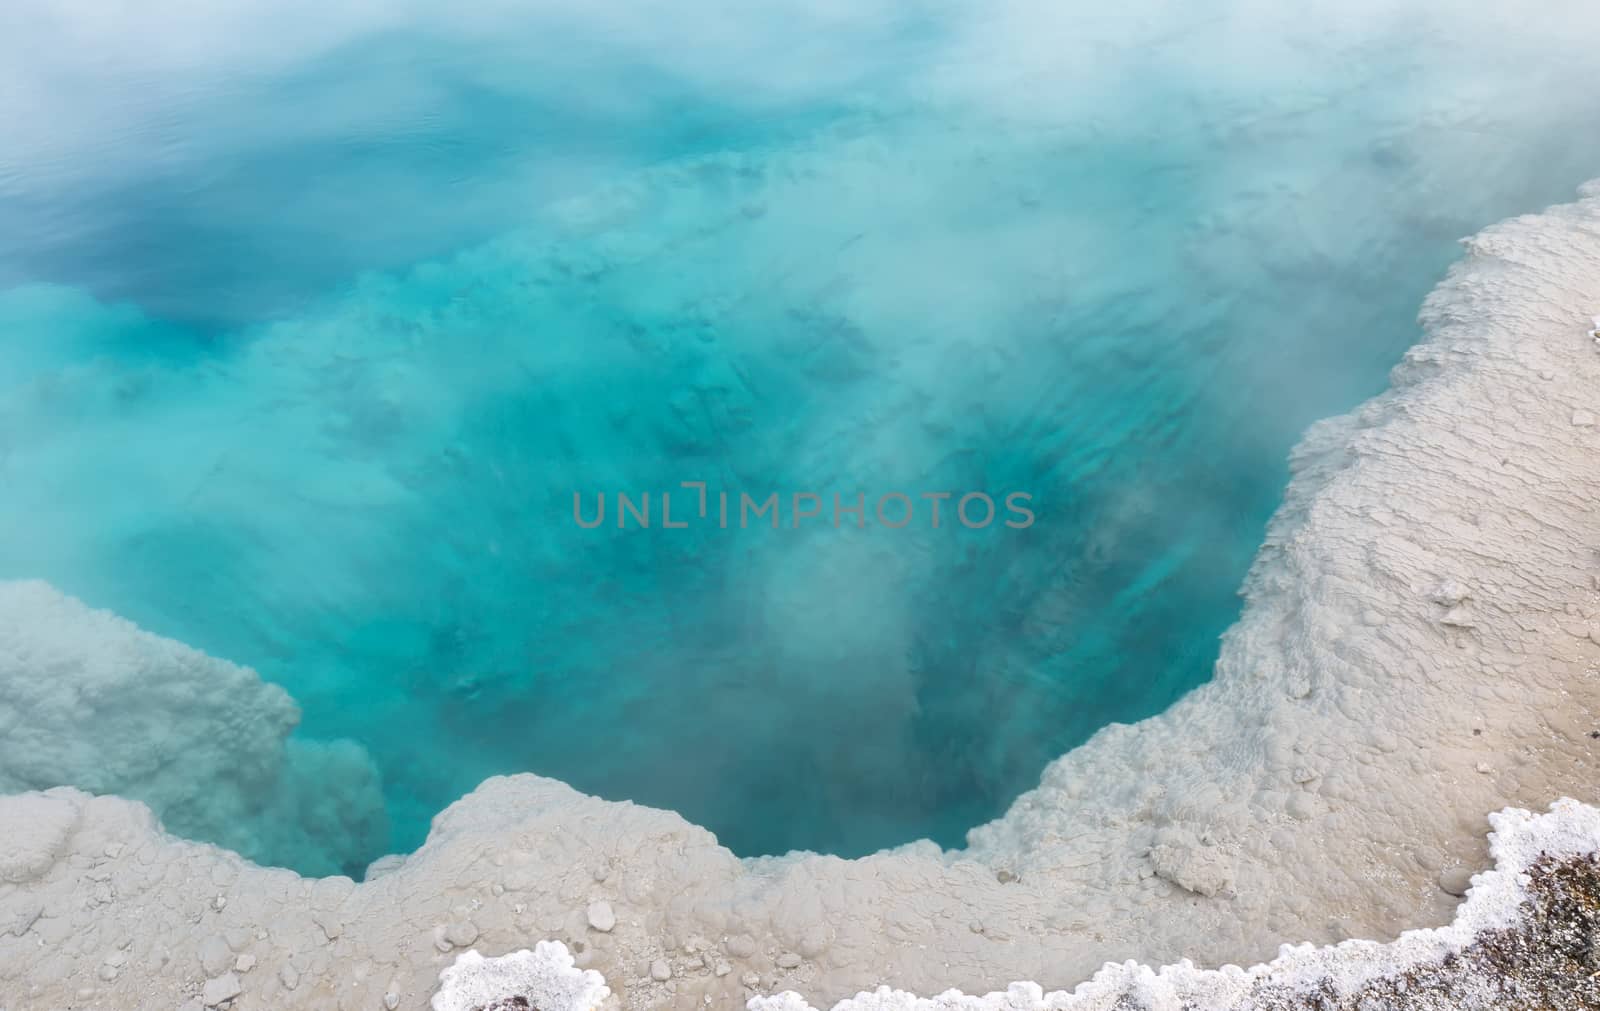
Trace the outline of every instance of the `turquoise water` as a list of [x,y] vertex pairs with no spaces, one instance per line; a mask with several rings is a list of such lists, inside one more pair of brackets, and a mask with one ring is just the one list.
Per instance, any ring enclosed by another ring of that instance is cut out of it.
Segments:
[[[1106,724],[1149,716],[1207,678],[1302,429],[1381,390],[1387,370],[1416,338],[1415,311],[1467,235],[1495,219],[1564,199],[1600,166],[1591,102],[1600,74],[1570,19],[1594,16],[1558,4],[1507,27],[1442,9],[1269,13],[1248,6],[1147,4],[1096,17],[1055,6],[946,4],[483,10],[471,17],[324,9],[291,37],[249,4],[208,14],[149,12],[121,30],[152,43],[100,58],[107,34],[26,6],[1,47],[30,98],[0,105],[0,577],[32,576],[283,684],[303,707],[302,737],[359,741],[383,774],[390,837],[352,839],[315,853],[258,849],[252,858],[322,872],[417,846],[432,814],[491,774],[533,770],[606,797],[675,808],[743,855],[803,848],[853,855],[927,836],[950,847],[1032,785],[1046,763]],[[920,511],[904,530],[875,524],[870,505],[885,493],[1028,493],[1033,525],[976,529]],[[752,497],[818,492],[823,519],[728,530],[693,515],[685,480]],[[617,529],[614,494],[672,491],[677,528]],[[589,531],[573,522],[573,496],[612,495],[607,525]],[[833,495],[868,499],[867,528],[829,524]]]

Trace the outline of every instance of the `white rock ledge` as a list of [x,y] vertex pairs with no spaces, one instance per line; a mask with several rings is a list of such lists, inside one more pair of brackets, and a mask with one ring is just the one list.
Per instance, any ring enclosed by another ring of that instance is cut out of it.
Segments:
[[[1600,186],[1579,202],[1484,231],[1421,312],[1425,338],[1393,373],[1393,389],[1347,416],[1315,425],[1293,456],[1294,478],[1246,584],[1246,611],[1224,639],[1214,679],[1150,721],[1108,728],[1054,763],[1003,818],[972,831],[966,851],[943,853],[927,842],[853,861],[806,854],[742,861],[673,813],[596,800],[534,775],[492,779],[439,815],[423,848],[359,885],[343,877],[310,880],[167,835],[141,803],[62,788],[0,799],[0,1009],[188,1009],[424,1009],[458,951],[517,952],[539,937],[563,941],[579,969],[599,971],[621,1008],[732,1008],[760,995],[792,990],[821,1005],[886,984],[909,992],[988,991],[1003,980],[1036,980],[1044,990],[1071,987],[1109,962],[1247,964],[1269,958],[1284,938],[1325,945],[1449,922],[1472,872],[1486,869],[1485,812],[1542,808],[1557,796],[1595,804],[1600,756],[1600,427],[1574,422],[1600,410],[1600,351],[1587,332],[1600,305]],[[1159,988],[1187,979],[1225,1001],[1247,974],[1122,967],[1083,988],[1126,986],[1150,1007],[1177,1007]],[[1336,948],[1347,980],[1454,935]],[[894,994],[856,998],[856,1009],[905,1007]],[[1012,1006],[1051,1007],[1025,985]],[[1315,949],[1293,949],[1279,959],[1317,961]],[[49,675],[69,679],[83,666],[62,662]]]
[[[1356,940],[1326,947],[1284,945],[1275,961],[1250,968],[1197,969],[1190,961],[1156,971],[1134,962],[1107,966],[1073,992],[1046,992],[1036,983],[1013,983],[1006,991],[971,997],[953,989],[930,999],[885,987],[833,1004],[831,1011],[1102,1011],[1179,1008],[1189,1011],[1231,1011],[1267,1007],[1396,1007],[1394,993],[1412,993],[1412,1007],[1504,1009],[1519,1003],[1508,982],[1535,993],[1548,1011],[1600,1007],[1600,956],[1591,945],[1600,935],[1588,934],[1587,964],[1572,972],[1576,958],[1555,958],[1547,966],[1525,958],[1511,965],[1471,957],[1478,950],[1506,952],[1517,932],[1548,948],[1560,947],[1547,933],[1550,920],[1564,915],[1533,883],[1550,877],[1553,867],[1578,867],[1589,903],[1590,931],[1600,919],[1600,810],[1563,798],[1545,816],[1514,809],[1491,816],[1495,869],[1478,876],[1449,928],[1410,931],[1388,945]],[[597,973],[577,970],[564,944],[543,941],[533,953],[526,950],[492,960],[468,951],[443,973],[432,1011],[505,1011],[531,1007],[549,1011],[595,1011],[610,994]],[[793,991],[749,1000],[748,1011],[820,1011]],[[1577,894],[1570,889],[1554,898],[1571,900]]]

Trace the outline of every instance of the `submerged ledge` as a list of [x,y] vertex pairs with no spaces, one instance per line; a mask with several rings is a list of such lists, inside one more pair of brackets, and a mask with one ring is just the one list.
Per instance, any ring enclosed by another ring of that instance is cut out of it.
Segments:
[[[1497,225],[1467,242],[1468,256],[1423,306],[1424,339],[1394,372],[1391,392],[1311,430],[1293,457],[1294,478],[1246,584],[1247,609],[1225,638],[1214,679],[1156,718],[1106,729],[1053,764],[1003,818],[974,830],[964,852],[918,843],[858,860],[803,854],[741,861],[674,813],[597,800],[533,775],[493,778],[440,814],[420,851],[377,864],[364,884],[255,866],[228,851],[167,836],[145,805],[64,788],[0,798],[0,1008],[423,1008],[458,951],[513,952],[542,937],[562,941],[626,1009],[732,1007],[765,993],[799,992],[820,1006],[885,984],[908,992],[988,991],[1001,980],[1031,980],[1011,1006],[1087,978],[1107,962],[1249,964],[1268,957],[1283,939],[1325,944],[1447,922],[1473,871],[1486,867],[1485,812],[1544,806],[1557,796],[1593,803],[1600,774],[1600,466],[1599,354],[1586,332],[1600,303],[1600,186],[1590,184],[1581,202]],[[64,726],[55,752],[65,764],[108,744],[84,740],[61,701],[106,691],[126,667],[162,684],[150,665],[183,649],[123,626],[113,640],[61,634],[40,671],[35,626],[18,616],[0,634],[0,662],[56,689],[29,694],[19,677],[0,677],[0,723],[12,729]],[[199,742],[234,732],[251,714],[232,694],[199,708],[182,695],[146,700],[146,718],[167,717],[174,739]],[[233,782],[307,778],[273,740],[252,739],[247,764],[214,747],[201,753]],[[1337,947],[1383,975],[1402,945]],[[243,680],[239,690],[279,712],[285,701]],[[906,1007],[894,995],[858,998],[856,1009]],[[1591,829],[1593,813],[1573,804],[1561,815]],[[1124,965],[1125,985],[1161,977]],[[775,997],[765,1011],[804,1007],[798,998]],[[1241,977],[1227,970],[1201,977],[1220,987]],[[226,818],[232,800],[194,815]]]

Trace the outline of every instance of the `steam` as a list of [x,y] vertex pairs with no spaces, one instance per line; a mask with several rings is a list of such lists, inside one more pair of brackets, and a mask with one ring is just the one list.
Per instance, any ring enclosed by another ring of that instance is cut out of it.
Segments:
[[[1557,1],[1514,12],[1426,0],[1301,5],[1141,0],[1092,8],[1033,0],[510,3],[25,3],[0,11],[0,302],[0,576],[34,576],[288,685],[313,736],[362,736],[384,767],[406,846],[436,809],[490,773],[530,768],[603,793],[678,807],[747,852],[794,844],[853,851],[931,833],[948,844],[1033,782],[1044,762],[1107,722],[1145,716],[1203,679],[1303,426],[1378,391],[1460,234],[1565,196],[1600,164],[1592,117],[1600,11]],[[581,532],[570,523],[571,493],[671,490],[687,479],[750,493],[1030,492],[1040,519],[1025,535],[927,530],[750,534]],[[782,725],[811,750],[763,758],[760,743]]]

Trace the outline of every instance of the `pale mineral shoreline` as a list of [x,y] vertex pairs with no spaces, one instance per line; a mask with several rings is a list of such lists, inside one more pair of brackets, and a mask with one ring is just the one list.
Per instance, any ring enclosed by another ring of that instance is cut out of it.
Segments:
[[[1467,898],[1448,927],[1409,931],[1389,944],[1354,939],[1332,946],[1284,945],[1276,959],[1248,970],[1235,966],[1204,970],[1187,961],[1155,970],[1132,961],[1106,966],[1074,991],[1045,993],[1037,983],[1014,983],[1003,991],[971,996],[952,990],[927,999],[885,986],[836,1003],[831,1011],[1130,1011],[1135,1008],[1332,1011],[1337,1008],[1427,1011],[1534,1011],[1584,1011],[1600,1004],[1600,810],[1567,798],[1542,815],[1512,809],[1491,816],[1494,869],[1474,877]],[[599,972],[580,969],[561,942],[541,941],[534,947],[491,959],[469,950],[443,971],[431,1011],[510,1011],[519,996],[545,1011],[584,1011],[605,1006],[611,992]],[[752,998],[748,1011],[819,1011],[797,993]]]
[[[1422,308],[1423,340],[1394,372],[1391,392],[1311,430],[1293,456],[1294,477],[1246,584],[1247,609],[1224,639],[1215,679],[1152,720],[1107,728],[1045,769],[1040,786],[950,854],[924,842],[858,860],[812,855],[740,860],[674,813],[593,799],[535,775],[491,779],[437,816],[427,844],[405,859],[387,859],[363,884],[254,866],[228,851],[167,836],[145,805],[63,789],[0,798],[0,1009],[427,1008],[443,971],[469,948],[491,957],[559,940],[624,1009],[732,1007],[789,990],[818,1007],[884,985],[919,994],[1000,992],[1014,980],[1037,981],[977,1007],[1050,1007],[1041,991],[1067,991],[1108,963],[1250,965],[1272,958],[1283,942],[1327,944],[1449,924],[1472,873],[1490,867],[1487,814],[1576,798],[1549,822],[1508,812],[1501,827],[1535,822],[1574,856],[1599,850],[1600,723],[1600,348],[1587,333],[1600,306],[1600,183],[1579,202],[1494,226],[1467,242],[1467,256]],[[172,753],[241,790],[292,765],[278,730],[287,700],[248,671],[183,649],[33,583],[0,586],[0,718],[5,762],[101,770],[96,789],[156,777],[155,796],[183,803]],[[1151,971],[1123,966],[1121,989],[1072,1007],[1176,1007],[1147,985]],[[1238,973],[1211,973],[1190,998],[1236,1007]],[[1348,944],[1318,958],[1349,966],[1419,950]],[[233,799],[222,786],[193,817],[226,821]],[[156,727],[172,752],[123,760]],[[82,711],[104,704],[109,724],[85,740]],[[198,688],[149,702],[151,677]],[[1477,913],[1461,914],[1450,944],[1483,927]],[[910,1006],[891,995],[856,1001],[857,1010]],[[801,998],[777,997],[765,1009],[802,1008]],[[1511,881],[1521,860],[1500,853]]]

